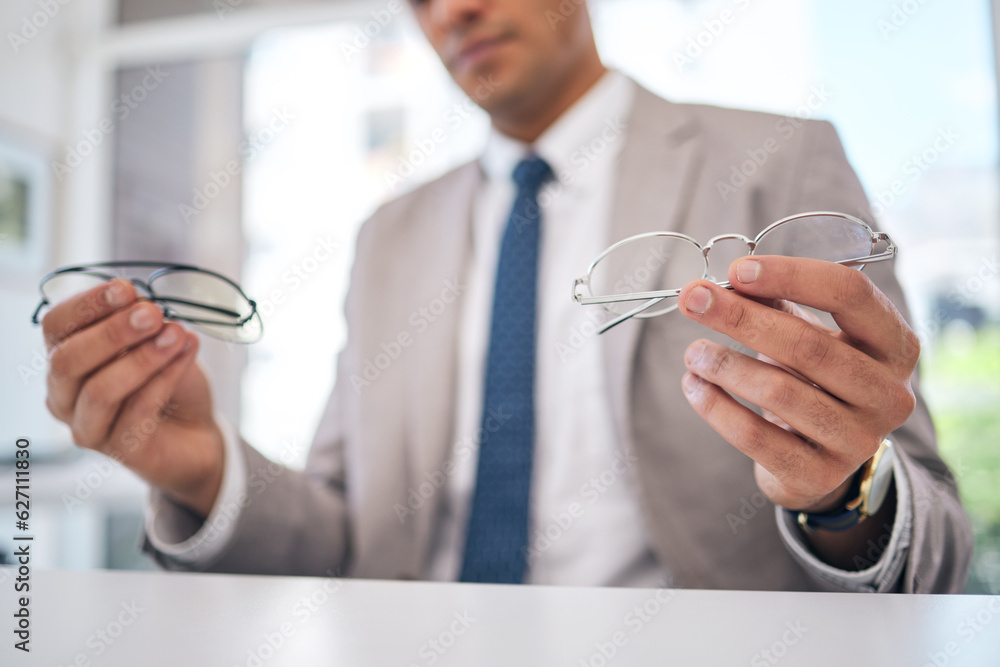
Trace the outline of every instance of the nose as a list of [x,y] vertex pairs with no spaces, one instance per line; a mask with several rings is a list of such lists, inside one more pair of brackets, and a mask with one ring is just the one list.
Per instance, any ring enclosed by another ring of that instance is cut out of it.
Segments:
[[481,17],[488,2],[487,0],[427,0],[430,4],[430,18],[433,25],[438,28],[447,30],[468,25]]

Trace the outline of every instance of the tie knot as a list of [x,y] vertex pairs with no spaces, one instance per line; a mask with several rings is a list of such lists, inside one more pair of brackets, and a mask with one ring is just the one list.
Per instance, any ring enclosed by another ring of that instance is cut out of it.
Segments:
[[519,190],[523,191],[526,190],[536,192],[549,177],[552,173],[551,169],[547,163],[541,158],[537,156],[530,156],[518,163],[513,172],[513,178]]

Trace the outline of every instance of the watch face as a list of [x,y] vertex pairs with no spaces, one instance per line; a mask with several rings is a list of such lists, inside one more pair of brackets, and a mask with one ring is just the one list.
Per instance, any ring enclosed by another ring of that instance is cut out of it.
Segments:
[[871,515],[876,513],[881,507],[885,499],[894,477],[893,475],[895,455],[894,447],[889,443],[873,472],[867,506],[867,513]]

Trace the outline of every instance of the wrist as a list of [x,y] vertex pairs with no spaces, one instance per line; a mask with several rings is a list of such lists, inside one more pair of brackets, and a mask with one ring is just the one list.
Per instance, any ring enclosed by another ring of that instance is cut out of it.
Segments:
[[213,423],[206,438],[208,442],[202,449],[207,455],[199,471],[189,477],[182,483],[171,489],[162,490],[177,502],[204,518],[208,517],[221,490],[225,469],[225,447],[222,434],[218,426]]
[[841,500],[837,503],[831,503],[829,510],[821,508],[795,512],[789,510],[800,527],[807,533],[820,529],[833,532],[841,532],[853,528],[869,517],[875,515],[883,505],[892,484],[895,453],[891,442],[886,438],[874,454],[848,481],[848,490],[841,494]]

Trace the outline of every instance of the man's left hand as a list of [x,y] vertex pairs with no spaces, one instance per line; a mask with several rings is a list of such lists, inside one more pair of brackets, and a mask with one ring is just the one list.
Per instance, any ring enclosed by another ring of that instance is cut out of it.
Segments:
[[[884,438],[905,422],[916,406],[909,380],[919,358],[919,341],[896,308],[860,270],[835,263],[779,256],[765,256],[736,260],[728,270],[733,292],[704,279],[690,282],[680,294],[679,310],[687,317],[727,336],[760,353],[757,359],[705,339],[693,342],[684,353],[688,371],[682,381],[685,396],[703,419],[727,441],[754,460],[757,485],[772,502],[789,509],[821,512],[841,506],[855,472],[873,455]],[[796,303],[830,313],[841,331],[830,330]],[[738,403],[730,393],[764,409],[763,417]]]

